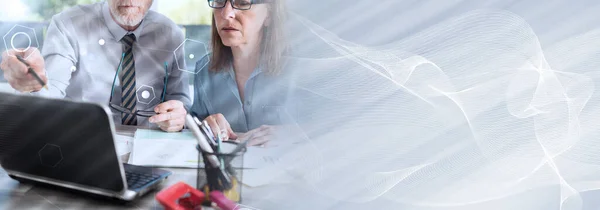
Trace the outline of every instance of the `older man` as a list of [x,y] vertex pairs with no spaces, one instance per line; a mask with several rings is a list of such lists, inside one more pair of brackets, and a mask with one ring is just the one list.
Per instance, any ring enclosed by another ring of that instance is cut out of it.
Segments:
[[[11,49],[4,53],[0,68],[4,71],[4,75],[13,88],[19,91],[45,96],[100,103],[108,103],[115,114],[114,119],[118,124],[129,125],[145,125],[149,122],[157,124],[163,131],[180,131],[184,124],[182,120],[190,103],[187,73],[179,70],[184,68],[183,50],[175,51],[184,40],[184,35],[177,25],[163,15],[148,10],[153,0],[109,0],[101,3],[76,6],[54,16],[47,31],[47,36],[41,54],[36,48],[31,48],[26,51],[22,49]],[[28,72],[25,64],[17,59],[17,55],[24,57],[26,61],[48,86],[48,90],[42,88],[39,82]]]

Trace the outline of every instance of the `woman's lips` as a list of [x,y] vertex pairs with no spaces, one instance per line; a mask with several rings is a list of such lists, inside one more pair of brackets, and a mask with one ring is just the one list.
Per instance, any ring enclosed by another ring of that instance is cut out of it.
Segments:
[[222,29],[222,30],[229,31],[238,31],[238,30],[232,27],[225,27],[223,28]]

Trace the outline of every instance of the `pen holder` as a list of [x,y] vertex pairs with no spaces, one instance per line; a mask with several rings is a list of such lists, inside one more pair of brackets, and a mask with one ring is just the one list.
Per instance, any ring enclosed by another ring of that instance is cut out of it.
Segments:
[[[242,180],[243,172],[243,155],[246,151],[245,147],[238,152],[230,153],[225,152],[219,153],[210,153],[203,150],[197,145],[196,148],[199,152],[198,159],[199,157],[199,164],[204,163],[204,168],[200,164],[198,168],[197,185],[197,189],[203,192],[207,195],[213,191],[220,191],[230,200],[237,203],[241,203],[241,197],[242,189],[239,180]],[[213,167],[208,160],[207,156],[214,155],[220,160],[222,159],[223,169],[217,167]],[[228,146],[236,147],[238,142],[223,142],[223,144],[228,144]],[[207,205],[211,201],[206,197]],[[201,176],[201,172],[205,174],[205,176]]]

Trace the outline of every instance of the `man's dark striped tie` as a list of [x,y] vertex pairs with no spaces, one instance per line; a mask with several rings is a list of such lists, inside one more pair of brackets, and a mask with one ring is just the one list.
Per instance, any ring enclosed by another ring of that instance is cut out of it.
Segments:
[[[135,34],[130,34],[125,36],[121,40],[123,46],[124,58],[122,64],[122,70],[120,74],[120,78],[122,90],[122,95],[121,106],[133,112],[137,111],[136,110],[136,83],[135,66],[135,62],[134,55],[132,49],[133,44],[136,40]],[[122,125],[137,125],[137,119],[136,115],[124,113],[122,113]]]

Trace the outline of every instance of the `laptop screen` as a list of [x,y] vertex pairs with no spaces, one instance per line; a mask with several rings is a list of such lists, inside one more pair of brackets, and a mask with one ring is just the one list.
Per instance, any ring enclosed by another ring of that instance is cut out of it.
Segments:
[[124,189],[118,158],[116,153],[109,121],[110,119],[102,107],[96,105],[49,99],[0,93],[0,152],[0,164],[4,169],[51,180],[77,184],[117,192]]

